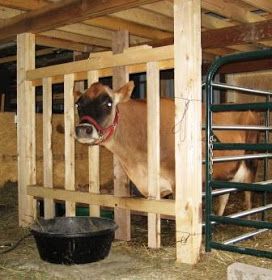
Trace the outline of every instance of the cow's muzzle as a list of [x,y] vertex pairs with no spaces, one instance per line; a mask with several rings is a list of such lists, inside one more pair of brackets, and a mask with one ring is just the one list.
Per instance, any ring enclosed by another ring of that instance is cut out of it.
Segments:
[[92,125],[88,123],[82,123],[84,124],[80,124],[76,126],[75,131],[76,136],[78,139],[85,138],[93,138],[93,134],[94,130],[93,125]]

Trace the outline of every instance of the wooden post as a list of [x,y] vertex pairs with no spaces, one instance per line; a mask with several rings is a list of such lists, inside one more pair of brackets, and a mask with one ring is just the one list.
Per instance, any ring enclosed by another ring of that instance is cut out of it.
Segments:
[[35,68],[35,35],[27,33],[17,35],[17,130],[17,142],[18,164],[18,200],[19,222],[19,226],[26,226],[33,222],[33,220],[36,215],[36,202],[32,197],[27,195],[27,185],[36,185],[36,154],[35,131],[35,89],[32,85],[32,82],[26,80],[26,71]]
[[[89,164],[89,192],[92,193],[99,193],[100,191],[100,175],[99,171],[100,163],[100,149],[98,145],[94,146],[89,146],[88,148]],[[88,88],[93,82],[98,82],[99,78],[98,75],[98,71],[89,71],[88,74]],[[90,216],[96,217],[100,217],[100,206],[96,205],[91,205],[89,206]]]
[[[65,190],[75,190],[75,151],[74,128],[74,96],[73,92],[74,88],[74,74],[68,74],[64,76],[64,112],[65,134]],[[66,216],[75,216],[76,206],[74,202],[65,201]]]
[[175,83],[175,146],[176,178],[176,239],[177,261],[185,263],[194,264],[198,261],[200,253],[201,239],[202,230],[201,223],[202,200],[201,197],[202,170],[201,157],[201,13],[200,0],[174,0],[174,35]]
[[[147,65],[147,128],[148,150],[148,188],[149,198],[156,199],[160,199],[160,131],[160,85],[159,87],[160,80],[158,62],[148,62]],[[155,248],[160,248],[161,239],[160,234],[161,228],[160,217],[161,216],[153,213],[148,213],[148,247]]]
[[[115,221],[119,227],[115,234],[115,238],[121,240],[129,241],[131,238],[131,226],[130,211],[125,209],[121,209],[115,206],[114,213]],[[122,167],[116,157],[114,157],[114,196],[130,196],[129,184],[129,180]],[[129,38],[128,31],[122,30],[113,33],[112,44],[112,49],[113,53],[122,53],[125,48],[128,48],[129,44]],[[127,82],[129,78],[127,67],[123,66],[124,67],[119,67],[113,68],[113,79],[112,81],[114,90],[117,90]]]
[[[49,188],[53,188],[53,165],[52,142],[52,78],[48,77],[43,79],[43,170],[44,186]],[[53,218],[55,215],[55,205],[53,200],[45,198],[44,201],[44,218],[47,219]]]
[[[75,81],[74,86],[74,91],[84,92],[85,89],[84,84],[84,80],[80,80],[82,81]],[[78,56],[83,54],[81,53],[83,52],[74,51],[73,54],[73,61],[77,61],[79,60]]]

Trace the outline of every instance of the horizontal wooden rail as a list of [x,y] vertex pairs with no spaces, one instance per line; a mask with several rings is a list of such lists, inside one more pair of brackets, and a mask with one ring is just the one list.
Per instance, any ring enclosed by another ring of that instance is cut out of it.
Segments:
[[126,66],[145,63],[153,61],[161,61],[166,60],[173,59],[174,53],[173,45],[169,45],[171,46],[167,46],[156,48],[136,48],[128,49],[120,54],[112,54],[112,52],[105,52],[97,53],[88,59],[79,61],[72,62],[51,66],[36,69],[27,71],[26,75],[26,79],[30,81],[41,79],[45,77],[51,77],[73,73],[84,72],[82,71],[98,70],[112,67],[121,66]]
[[[129,74],[132,74],[146,72],[146,64],[144,63],[142,64],[137,64],[128,66],[128,70]],[[160,70],[164,70],[173,69],[174,67],[174,60],[172,59],[167,59],[169,60],[165,60],[158,62],[159,68]],[[104,68],[106,69],[102,69],[98,70],[98,75],[100,78],[112,76],[113,75],[112,70],[112,68]],[[81,72],[75,73],[75,81],[87,80],[87,71],[85,71]],[[52,77],[52,83],[55,84],[59,83],[63,83],[64,79],[64,75],[59,75]],[[41,86],[42,84],[42,79],[37,79],[32,81],[33,86]]]
[[46,198],[50,199],[63,200],[76,203],[80,203],[98,205],[106,207],[117,207],[131,210],[144,212],[151,213],[155,213],[165,215],[175,215],[175,200],[165,199],[158,200],[141,198],[121,197],[116,197],[112,195],[102,194],[89,193],[76,191],[71,191],[62,189],[50,188],[46,188],[42,186],[27,186],[27,194],[34,197],[39,197]]

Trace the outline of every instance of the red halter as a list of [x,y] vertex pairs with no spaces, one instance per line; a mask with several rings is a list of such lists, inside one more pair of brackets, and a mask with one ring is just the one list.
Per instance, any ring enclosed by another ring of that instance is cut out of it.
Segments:
[[97,145],[98,145],[108,140],[113,134],[117,126],[119,119],[119,111],[117,107],[116,108],[116,112],[115,117],[112,124],[109,126],[105,128],[101,127],[93,118],[87,115],[83,116],[80,120],[81,122],[83,121],[87,121],[87,122],[95,127],[99,135],[99,140],[94,143]]

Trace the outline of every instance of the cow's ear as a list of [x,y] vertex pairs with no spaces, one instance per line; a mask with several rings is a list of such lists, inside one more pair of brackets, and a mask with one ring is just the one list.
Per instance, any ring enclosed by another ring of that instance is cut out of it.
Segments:
[[119,103],[127,102],[130,98],[134,88],[134,82],[132,81],[130,81],[127,83],[118,90],[115,94],[116,102]]
[[73,92],[74,98],[74,102],[76,103],[82,94],[80,91],[75,91]]

